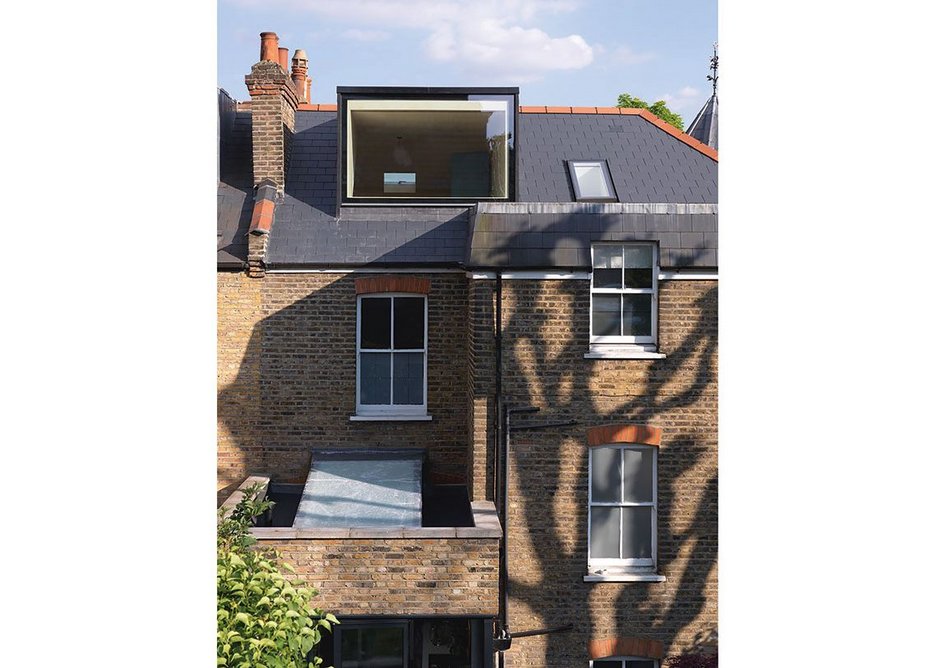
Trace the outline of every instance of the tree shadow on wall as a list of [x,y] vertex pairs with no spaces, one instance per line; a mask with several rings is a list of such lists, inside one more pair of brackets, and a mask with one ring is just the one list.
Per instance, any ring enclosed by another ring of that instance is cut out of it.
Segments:
[[[556,281],[549,288],[542,282],[505,282],[505,304],[510,303],[510,315],[503,329],[505,360],[503,373],[505,401],[510,405],[535,405],[541,408],[539,419],[577,419],[581,423],[572,430],[527,432],[512,434],[512,473],[523,500],[523,511],[537,567],[525,571],[541,574],[538,579],[512,577],[511,600],[522,603],[547,627],[575,622],[574,632],[585,636],[582,645],[556,635],[546,635],[546,654],[555,666],[582,663],[585,644],[602,627],[590,603],[598,587],[620,587],[614,605],[615,633],[601,631],[600,636],[619,635],[652,638],[664,643],[666,654],[692,624],[713,592],[706,592],[709,575],[716,566],[717,479],[715,470],[706,482],[693,483],[701,492],[691,521],[686,523],[686,504],[676,509],[687,475],[697,476],[702,456],[715,446],[715,433],[708,444],[692,429],[666,426],[703,400],[715,402],[715,395],[704,397],[704,390],[715,381],[717,288],[710,288],[695,301],[698,317],[676,345],[669,342],[663,349],[668,358],[659,361],[587,362],[583,359],[589,339],[589,316],[581,306],[589,303],[588,287],[577,281]],[[582,580],[587,564],[587,487],[585,459],[576,468],[579,474],[573,485],[576,512],[555,503],[556,496],[570,493],[570,483],[559,479],[563,460],[579,453],[585,458],[583,432],[590,426],[620,422],[665,425],[665,440],[659,460],[659,528],[658,569],[669,576],[670,583],[631,583],[623,585],[585,585]],[[590,383],[612,365],[631,369],[623,375],[633,387],[616,387],[609,392],[626,400],[602,399],[603,389]],[[563,310],[575,323],[564,344],[558,346],[558,302],[574,306]],[[686,553],[686,568],[678,572],[675,562]],[[597,366],[582,374],[584,363]]]
[[[229,380],[217,391],[220,438],[218,470],[219,484],[235,484],[247,473],[265,473],[279,481],[306,482],[312,448],[396,448],[420,446],[428,449],[428,471],[433,483],[465,483],[467,461],[465,388],[466,366],[453,361],[454,351],[466,349],[466,296],[453,288],[459,276],[434,279],[429,297],[427,393],[429,421],[350,421],[356,410],[356,339],[357,319],[355,275],[326,278],[321,275],[250,280],[240,288],[260,290],[261,312],[254,323],[238,322],[247,338],[236,372],[230,367]],[[223,365],[236,363],[220,359],[220,373],[224,374]],[[223,337],[223,323],[219,322],[219,337]]]

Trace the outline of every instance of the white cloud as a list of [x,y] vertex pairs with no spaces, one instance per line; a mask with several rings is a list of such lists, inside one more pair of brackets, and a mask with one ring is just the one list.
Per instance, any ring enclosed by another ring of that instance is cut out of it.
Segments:
[[703,104],[703,96],[702,91],[691,86],[684,86],[676,93],[672,94],[666,93],[655,99],[663,99],[672,111],[681,112],[691,111],[696,112]]
[[427,53],[432,59],[442,62],[453,62],[470,71],[518,81],[527,81],[538,78],[547,71],[581,69],[593,61],[593,49],[580,35],[552,37],[538,28],[523,28],[519,26],[506,26],[497,20],[483,20],[479,25],[446,25],[434,31],[425,43]]
[[342,32],[343,37],[356,41],[369,42],[381,41],[390,37],[390,33],[385,31],[376,30],[349,29]]
[[470,73],[504,80],[527,81],[539,78],[549,71],[579,69],[593,62],[594,50],[581,35],[552,36],[531,24],[539,15],[569,12],[580,4],[572,0],[476,0],[467,2],[452,0],[228,0],[242,5],[270,7],[277,4],[305,11],[355,26],[346,31],[352,39],[363,39],[395,28],[412,29],[427,33],[422,45],[426,55],[434,61],[452,63]]

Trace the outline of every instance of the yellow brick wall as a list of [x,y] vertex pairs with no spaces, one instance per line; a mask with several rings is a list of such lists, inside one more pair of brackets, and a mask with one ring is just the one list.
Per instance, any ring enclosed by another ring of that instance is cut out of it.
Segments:
[[435,538],[431,539],[373,539],[259,540],[261,546],[274,548],[298,571],[296,575],[320,590],[313,604],[340,617],[347,615],[496,615],[498,608],[498,538]]

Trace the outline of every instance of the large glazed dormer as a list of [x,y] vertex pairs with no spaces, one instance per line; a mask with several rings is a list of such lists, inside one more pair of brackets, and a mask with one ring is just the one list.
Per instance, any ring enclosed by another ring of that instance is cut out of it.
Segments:
[[339,87],[338,92],[341,148],[339,170],[339,198],[343,203],[416,202],[438,203],[513,199],[515,119],[518,89],[348,88]]

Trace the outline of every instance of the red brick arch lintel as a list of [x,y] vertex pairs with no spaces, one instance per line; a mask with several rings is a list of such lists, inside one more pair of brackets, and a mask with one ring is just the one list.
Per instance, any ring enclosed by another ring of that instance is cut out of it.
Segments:
[[596,446],[617,443],[633,443],[660,446],[662,432],[660,428],[648,425],[628,424],[616,424],[588,428],[587,433],[587,441],[589,446]]
[[428,294],[430,290],[430,280],[426,278],[398,275],[388,275],[360,278],[355,278],[355,286],[356,294],[367,294],[396,292],[405,293]]
[[590,659],[594,660],[614,656],[632,656],[657,659],[661,659],[664,654],[663,643],[655,640],[630,637],[617,637],[593,640],[589,641],[588,648]]

